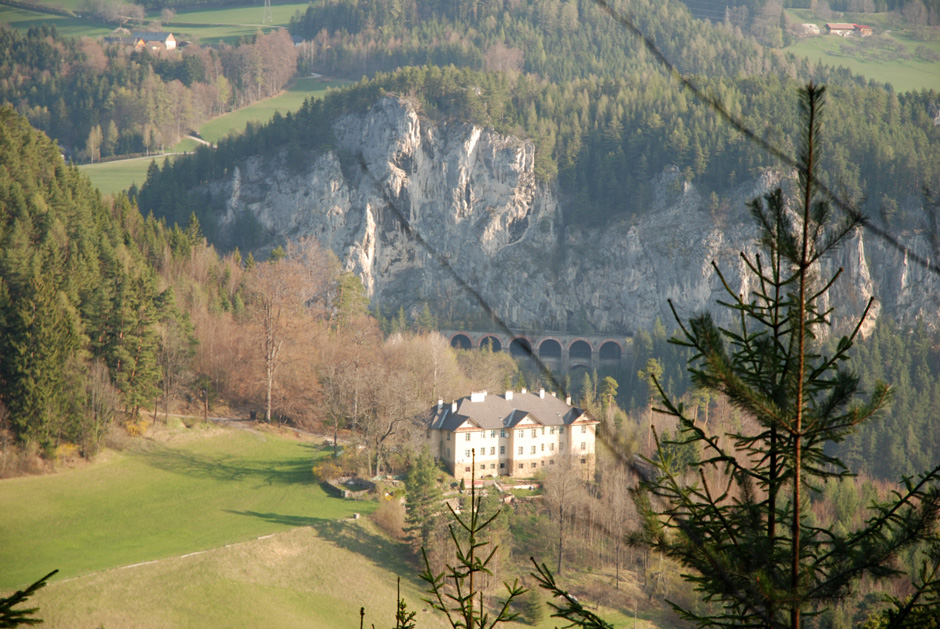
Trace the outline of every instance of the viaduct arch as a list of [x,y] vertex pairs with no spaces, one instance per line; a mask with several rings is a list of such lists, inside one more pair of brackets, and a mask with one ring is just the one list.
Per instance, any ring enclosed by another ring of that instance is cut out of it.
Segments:
[[551,332],[523,332],[513,333],[485,331],[472,332],[449,330],[440,330],[452,346],[459,349],[482,349],[487,348],[491,351],[507,351],[516,359],[530,359],[535,356],[548,367],[565,371],[577,369],[590,370],[608,366],[624,366],[628,347],[633,342],[631,337],[571,335]]

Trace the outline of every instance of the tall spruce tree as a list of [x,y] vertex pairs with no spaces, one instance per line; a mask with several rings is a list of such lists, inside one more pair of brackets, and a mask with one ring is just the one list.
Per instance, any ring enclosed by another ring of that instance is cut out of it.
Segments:
[[826,445],[840,441],[859,424],[872,418],[890,399],[891,388],[880,383],[862,396],[857,377],[845,365],[859,329],[840,339],[830,356],[820,351],[820,338],[829,332],[831,313],[821,301],[838,277],[818,278],[819,261],[859,224],[856,217],[835,218],[817,180],[820,118],[824,89],[811,84],[800,91],[804,128],[798,168],[800,202],[793,213],[779,189],[750,205],[759,226],[762,254],[742,255],[756,287],[749,297],[737,294],[715,268],[728,293],[727,304],[739,325],[722,328],[707,313],[683,323],[677,343],[693,350],[690,369],[695,386],[726,396],[736,408],[754,420],[757,429],[731,434],[729,442],[704,431],[681,404],[673,404],[660,386],[662,411],[678,419],[680,442],[698,444],[703,454],[684,475],[671,463],[666,441],[658,444],[658,476],[638,488],[635,500],[647,526],[635,540],[678,561],[705,604],[693,608],[672,604],[682,617],[702,627],[801,627],[807,619],[849,596],[862,577],[884,580],[902,575],[894,561],[903,550],[933,542],[922,570],[912,576],[913,596],[897,605],[886,626],[906,626],[935,613],[939,560],[935,532],[940,506],[937,468],[902,483],[902,490],[886,502],[871,505],[869,519],[859,530],[841,533],[816,526],[807,513],[808,496],[828,478],[850,475],[841,461],[830,455]]

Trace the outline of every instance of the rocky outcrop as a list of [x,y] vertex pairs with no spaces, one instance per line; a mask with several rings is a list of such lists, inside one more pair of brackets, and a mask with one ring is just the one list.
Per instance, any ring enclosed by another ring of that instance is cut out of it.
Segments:
[[[628,333],[640,327],[649,328],[657,317],[671,322],[667,299],[671,299],[681,316],[713,308],[725,290],[711,265],[715,262],[735,291],[750,293],[739,252],[755,250],[755,230],[744,203],[781,183],[773,172],[737,192],[730,209],[715,217],[693,186],[681,180],[677,171],[667,171],[659,178],[654,206],[639,222],[615,221],[600,230],[563,224],[554,190],[536,182],[532,143],[469,124],[433,123],[421,117],[410,101],[387,95],[364,115],[342,117],[333,126],[340,149],[317,156],[311,167],[300,172],[279,160],[249,159],[226,180],[210,184],[211,197],[225,199],[221,226],[233,226],[239,212],[250,211],[272,236],[281,239],[313,235],[332,249],[347,269],[360,275],[372,299],[387,312],[425,302],[450,321],[482,321],[488,309],[513,328]],[[837,314],[847,320],[860,314],[871,296],[879,298],[871,322],[883,311],[906,323],[937,313],[939,292],[936,278],[884,243],[858,231],[827,259],[821,276],[841,266],[845,270],[831,297]],[[931,257],[927,240],[915,236],[906,241],[918,254]]]

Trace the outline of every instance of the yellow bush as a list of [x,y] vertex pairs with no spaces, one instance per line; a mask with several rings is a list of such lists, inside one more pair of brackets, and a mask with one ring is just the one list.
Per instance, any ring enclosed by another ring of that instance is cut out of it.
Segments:
[[144,435],[147,430],[148,424],[147,420],[139,419],[136,421],[126,421],[123,425],[126,431],[130,436],[135,437]]

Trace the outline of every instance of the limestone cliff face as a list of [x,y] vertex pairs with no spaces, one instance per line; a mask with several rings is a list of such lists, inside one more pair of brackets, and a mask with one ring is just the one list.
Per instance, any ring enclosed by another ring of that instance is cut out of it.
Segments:
[[[671,299],[682,317],[707,309],[725,315],[714,303],[725,292],[711,265],[714,260],[735,290],[750,293],[739,252],[755,250],[755,232],[744,203],[779,184],[773,173],[738,191],[732,210],[715,219],[694,187],[667,171],[659,178],[654,209],[636,224],[616,220],[601,230],[564,226],[554,190],[535,182],[533,144],[468,124],[435,124],[420,116],[409,101],[388,95],[364,115],[342,117],[333,126],[340,150],[319,155],[311,167],[300,172],[279,160],[248,159],[229,179],[209,185],[212,197],[226,199],[221,226],[232,225],[238,212],[251,211],[273,238],[317,237],[337,254],[346,268],[360,275],[371,297],[387,311],[428,301],[437,312],[457,321],[482,313],[481,300],[513,328],[628,333],[640,327],[649,328],[658,316],[669,325],[672,319],[666,300]],[[873,313],[886,312],[908,324],[920,316],[933,321],[940,305],[938,281],[902,255],[859,232],[825,261],[829,271],[842,266],[845,270],[831,297],[840,317],[858,316],[872,294],[880,300]],[[914,236],[905,243],[930,258],[927,240]]]

